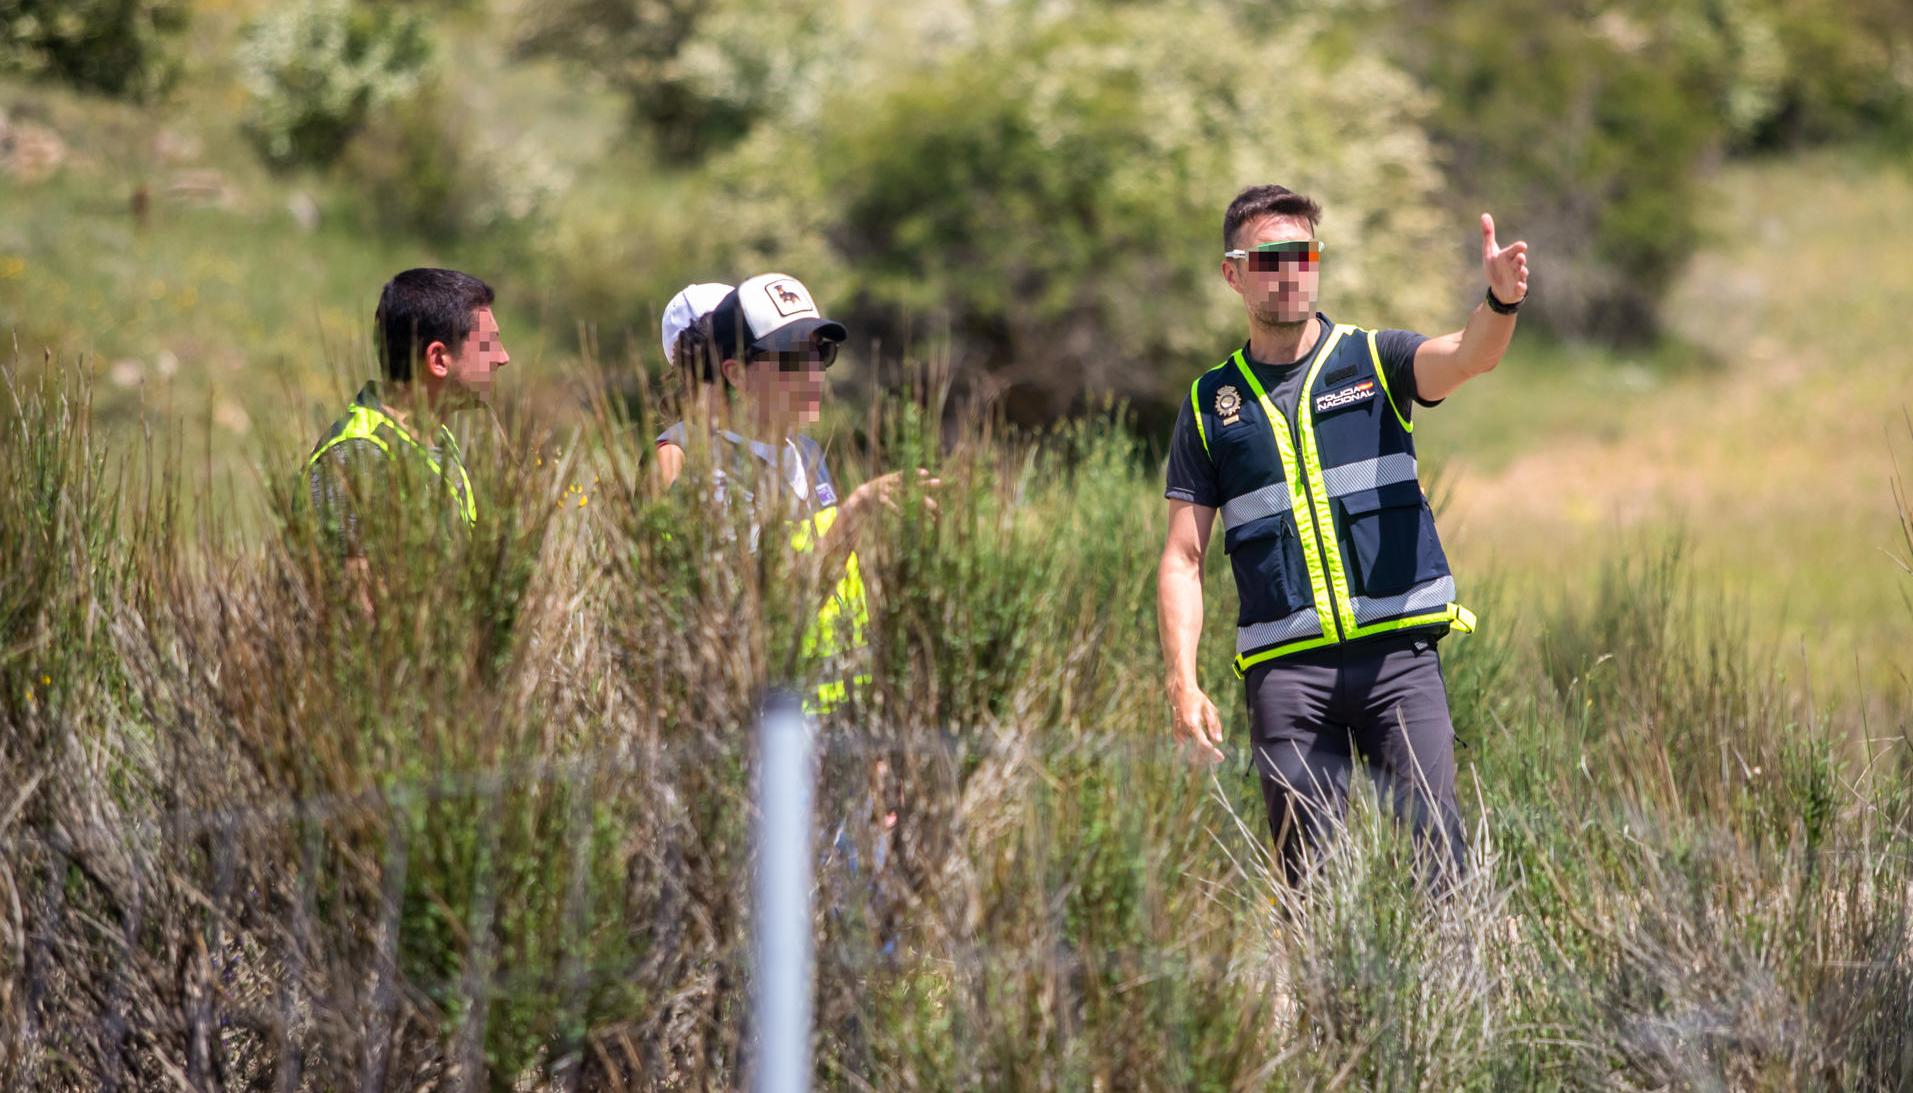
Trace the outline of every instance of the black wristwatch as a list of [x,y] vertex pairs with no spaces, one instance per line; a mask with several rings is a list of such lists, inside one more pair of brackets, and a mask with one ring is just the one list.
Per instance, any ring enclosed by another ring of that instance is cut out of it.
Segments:
[[1486,292],[1486,301],[1491,310],[1499,314],[1510,315],[1517,313],[1525,299],[1525,294],[1523,300],[1512,303],[1504,303],[1495,296],[1491,285]]

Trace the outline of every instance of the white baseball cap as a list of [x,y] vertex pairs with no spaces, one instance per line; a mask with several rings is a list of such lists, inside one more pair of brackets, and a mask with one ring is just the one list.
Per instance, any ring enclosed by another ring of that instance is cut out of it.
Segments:
[[724,358],[737,358],[740,341],[751,352],[800,350],[818,341],[841,343],[847,339],[847,329],[842,323],[822,317],[808,289],[799,280],[777,272],[750,277],[720,301],[712,312],[712,329],[720,352]]
[[704,316],[711,313],[722,300],[734,290],[730,284],[714,283],[690,283],[675,295],[664,309],[661,322],[662,345],[666,364],[671,363],[673,352],[682,333]]

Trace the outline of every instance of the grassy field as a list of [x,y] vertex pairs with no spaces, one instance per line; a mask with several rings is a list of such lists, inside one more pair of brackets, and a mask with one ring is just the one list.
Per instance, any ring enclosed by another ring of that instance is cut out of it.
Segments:
[[1679,536],[1697,577],[1740,602],[1795,670],[1809,667],[1826,694],[1852,693],[1854,684],[1905,685],[1913,619],[1903,608],[1891,555],[1905,553],[1893,507],[1893,476],[1913,473],[1913,359],[1900,344],[1895,300],[1913,298],[1913,269],[1889,226],[1913,216],[1913,172],[1830,153],[1796,162],[1731,169],[1719,182],[1711,227],[1714,241],[1680,285],[1672,312],[1678,343],[1641,361],[1520,341],[1499,370],[1426,417],[1422,450],[1445,461],[1453,489],[1444,528],[1467,573],[1500,575],[1522,597],[1577,596],[1590,560]]
[[[1829,711],[1777,677],[1772,662],[1676,559],[1641,550],[1588,577],[1587,607],[1550,607],[1443,649],[1458,725],[1472,851],[1468,883],[1431,906],[1397,837],[1364,802],[1318,883],[1292,894],[1269,879],[1253,781],[1240,760],[1197,771],[1166,746],[1152,629],[1153,476],[1122,432],[1084,424],[1030,448],[966,424],[947,447],[902,403],[881,420],[886,462],[934,462],[947,483],[937,521],[910,504],[861,546],[874,604],[873,689],[822,725],[817,1081],[828,1088],[1897,1087],[1913,1076],[1913,948],[1906,706]],[[0,762],[16,787],[0,820],[0,1074],[20,1086],[482,1084],[495,1088],[733,1087],[746,1070],[749,723],[766,681],[809,678],[799,636],[817,575],[771,550],[752,560],[680,491],[654,496],[628,456],[649,428],[599,413],[563,462],[528,466],[494,446],[473,452],[486,518],[476,534],[439,539],[429,490],[396,491],[366,542],[385,578],[370,621],[353,609],[296,488],[271,499],[278,535],[235,536],[179,519],[177,479],[110,489],[80,393],[9,373],[0,544],[5,556]],[[1239,742],[1243,721],[1217,625],[1203,667]],[[588,473],[598,482],[586,507],[566,492]]]
[[[820,865],[817,1083],[828,1088],[1901,1088],[1913,1082],[1913,828],[1907,755],[1908,542],[1890,488],[1895,447],[1913,472],[1913,364],[1898,345],[1896,302],[1913,296],[1893,226],[1909,222],[1913,185],[1902,167],[1829,154],[1727,171],[1719,182],[1712,242],[1679,289],[1675,343],[1635,358],[1522,338],[1502,369],[1421,418],[1423,453],[1443,466],[1444,535],[1487,627],[1445,646],[1474,856],[1469,884],[1431,908],[1391,830],[1363,805],[1319,885],[1298,897],[1269,882],[1254,783],[1240,763],[1193,771],[1166,747],[1151,592],[1162,521],[1158,470],[1135,437],[1093,422],[1021,439],[904,397],[876,408],[873,452],[838,450],[850,481],[878,466],[932,463],[950,483],[940,522],[908,507],[863,550],[875,599],[873,691],[827,725],[819,809],[842,840]],[[502,307],[515,357],[513,449],[568,453],[543,465],[474,446],[487,523],[449,545],[421,542],[422,512],[392,512],[391,574],[371,623],[350,611],[287,469],[365,371],[361,339],[377,283],[402,265],[487,259],[369,235],[314,181],[249,171],[209,129],[148,164],[113,158],[141,117],[37,91],[30,112],[67,136],[72,158],[53,180],[0,180],[0,324],[19,338],[0,413],[0,1084],[19,1088],[487,1085],[494,1088],[736,1087],[746,1066],[749,723],[766,682],[803,676],[801,598],[817,579],[786,557],[740,558],[711,517],[651,491],[634,463],[655,423],[622,418],[530,293]],[[1246,720],[1225,658],[1232,601],[1219,557],[1202,671],[1240,745]],[[214,165],[226,195],[160,188],[146,228],[127,209],[131,183]],[[41,345],[85,362],[92,386],[37,365]],[[323,210],[308,230],[287,205],[304,188]],[[139,444],[142,405],[159,441],[155,459]]]

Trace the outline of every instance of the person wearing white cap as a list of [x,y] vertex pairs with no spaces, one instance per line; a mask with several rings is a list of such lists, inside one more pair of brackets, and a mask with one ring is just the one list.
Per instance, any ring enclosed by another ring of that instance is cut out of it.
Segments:
[[716,384],[719,378],[716,361],[713,356],[712,332],[708,319],[716,307],[734,288],[729,284],[711,282],[689,284],[675,295],[664,310],[661,323],[661,338],[664,359],[681,381],[684,391],[691,392]]
[[[707,414],[717,426],[732,426],[763,443],[780,433],[804,458],[815,455],[826,505],[836,504],[827,473],[821,470],[821,450],[796,430],[816,422],[821,414],[824,369],[829,368],[848,333],[842,324],[822,317],[803,283],[781,274],[768,274],[750,278],[737,288],[715,283],[689,284],[666,306],[661,330],[667,356],[691,396],[687,415]],[[667,482],[675,479],[682,467],[684,426],[681,422],[658,438],[660,468]],[[736,444],[744,438],[722,427],[717,435]],[[799,477],[791,483],[801,496],[807,487]]]
[[[877,506],[894,507],[903,476],[894,472],[864,483],[840,502],[820,444],[799,430],[821,418],[824,376],[848,332],[842,323],[822,316],[807,288],[794,277],[773,273],[751,277],[732,289],[720,284],[690,284],[667,304],[662,321],[662,340],[673,368],[687,381],[686,419],[665,430],[656,440],[659,474],[667,486],[683,474],[688,439],[708,435],[712,446],[711,484],[717,502],[743,502],[752,510],[751,545],[755,550],[761,535],[755,502],[764,482],[781,484],[781,493],[794,504],[792,547],[803,554],[821,549],[829,559],[844,551],[844,571],[804,644],[821,658],[841,662],[863,644],[867,613],[859,562],[850,544],[863,517]],[[809,705],[820,713],[840,706],[848,690],[842,672],[818,687]],[[939,483],[919,469],[918,485],[933,490]]]

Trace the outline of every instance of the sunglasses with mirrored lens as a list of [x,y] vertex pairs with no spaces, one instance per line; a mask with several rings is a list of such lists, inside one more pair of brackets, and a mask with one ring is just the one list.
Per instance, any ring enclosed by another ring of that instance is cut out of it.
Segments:
[[1271,272],[1286,268],[1304,270],[1313,269],[1320,261],[1324,245],[1321,241],[1312,239],[1266,243],[1246,250],[1237,249],[1225,252],[1225,259],[1247,259],[1249,270],[1259,272]]
[[835,362],[838,346],[833,342],[824,342],[802,350],[778,351],[758,354],[754,359],[764,363],[775,363],[780,372],[791,373],[827,369]]

